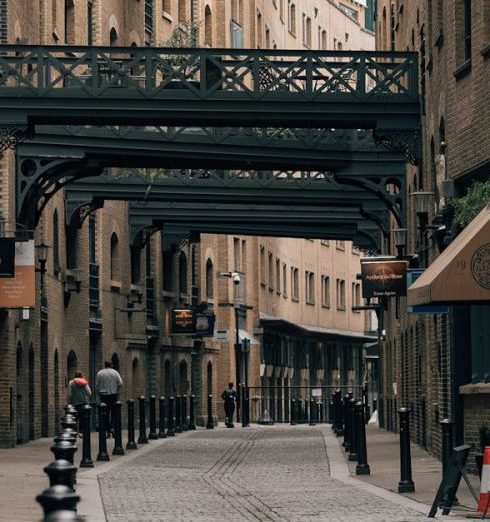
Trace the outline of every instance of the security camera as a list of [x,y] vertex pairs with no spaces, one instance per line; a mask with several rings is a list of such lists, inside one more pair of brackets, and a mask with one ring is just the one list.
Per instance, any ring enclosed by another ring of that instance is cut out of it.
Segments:
[[232,274],[233,283],[236,285],[240,284],[241,279],[239,274],[235,272],[235,273]]

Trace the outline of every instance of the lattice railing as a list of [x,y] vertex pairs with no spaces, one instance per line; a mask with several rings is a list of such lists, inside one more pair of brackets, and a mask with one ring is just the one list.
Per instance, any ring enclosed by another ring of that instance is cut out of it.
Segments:
[[80,47],[68,46],[39,46],[5,45],[0,50],[0,96],[39,97],[83,97],[180,98],[213,99],[232,96],[238,99],[303,99],[307,101],[341,99],[356,101],[379,99],[406,100],[412,102],[418,100],[417,59],[416,53],[352,51],[309,51],[206,49]]

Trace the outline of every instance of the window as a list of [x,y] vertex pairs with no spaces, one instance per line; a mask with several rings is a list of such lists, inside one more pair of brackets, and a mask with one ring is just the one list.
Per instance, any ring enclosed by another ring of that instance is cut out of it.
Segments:
[[243,28],[238,23],[233,20],[231,22],[231,47],[234,48],[243,48]]
[[172,13],[171,8],[172,0],[162,0],[162,8],[163,12],[164,12],[171,15]]
[[277,257],[276,260],[276,274],[275,272],[276,280],[276,291],[279,296],[281,292],[281,266],[280,261]]
[[65,0],[65,11],[64,26],[65,44],[75,44],[75,15],[74,0]]
[[231,4],[232,8],[231,10],[232,16],[232,20],[241,25],[242,20],[241,11],[242,11],[241,6],[241,0],[231,0]]
[[329,247],[330,245],[329,240],[321,240],[320,243],[322,246],[326,246]]
[[285,0],[279,0],[279,5],[280,19],[284,24],[284,4]]
[[111,280],[118,280],[120,275],[119,268],[119,243],[117,234],[115,232],[111,234],[110,249],[111,253],[110,260],[110,276]]
[[345,241],[343,240],[337,240],[336,243],[336,248],[339,250],[345,250]]
[[345,310],[345,281],[341,279],[337,279],[336,281],[337,293],[337,309],[340,310]]
[[178,23],[181,24],[185,24],[187,21],[187,15],[186,4],[187,0],[178,0]]
[[173,276],[173,256],[171,248],[163,251],[163,290],[168,292],[172,292]]
[[131,270],[131,284],[139,284],[141,281],[141,251],[139,247],[134,245],[130,246]]
[[324,275],[322,275],[321,280],[321,303],[322,307],[326,308],[330,308],[330,280],[328,276]]
[[240,240],[239,238],[233,238],[233,242],[234,262],[234,269],[237,271],[241,271],[242,269],[241,257]]
[[283,275],[283,297],[286,298],[288,294],[287,289],[287,267],[286,263],[283,263],[282,269]]
[[53,36],[55,40],[59,40],[56,34],[57,25],[58,19],[57,21],[58,13],[58,0],[52,0],[52,22]]
[[314,280],[314,273],[312,272],[306,271],[305,274],[305,298],[306,304],[313,304],[315,303]]
[[59,222],[57,210],[55,210],[53,215],[52,226],[53,248],[53,272],[56,276],[60,271],[60,267],[59,244]]
[[[360,283],[354,283],[353,281],[352,286],[352,296],[351,294],[352,302],[352,306],[358,307],[361,303],[360,300]],[[359,313],[360,311],[358,310],[353,311]]]
[[181,252],[179,259],[179,294],[187,294],[188,290],[187,281],[187,258],[184,252]]
[[273,262],[273,254],[269,252],[268,257],[268,282],[269,290],[273,291],[274,283]]
[[290,2],[290,0],[289,0],[288,17],[288,31],[294,35],[296,35],[296,8],[295,4]]
[[93,0],[88,0],[87,9],[87,45],[92,47],[93,43]]
[[260,281],[261,285],[265,286],[266,284],[266,274],[265,269],[266,271],[265,262],[265,248],[261,244],[260,249]]
[[96,219],[95,215],[89,215],[89,227],[88,231],[89,241],[89,263],[94,264],[96,263]]
[[299,273],[298,268],[291,267],[291,299],[294,301],[299,301]]
[[311,47],[311,18],[303,14],[303,44],[309,47]]
[[262,47],[262,30],[263,32],[262,25],[262,16],[260,12],[261,11],[257,11],[257,21],[256,25],[257,39],[257,47],[260,48]]
[[205,9],[204,25],[205,27],[205,45],[211,47],[212,47],[213,43],[212,26],[212,15],[210,7],[207,5]]
[[270,44],[270,31],[268,27],[266,25],[265,28],[265,47],[266,49],[270,49],[271,45]]
[[464,55],[465,61],[471,59],[471,48],[472,26],[471,13],[472,15],[471,6],[471,0],[464,0]]
[[206,298],[209,299],[213,299],[214,295],[214,283],[213,264],[211,260],[212,259],[208,259],[206,263]]

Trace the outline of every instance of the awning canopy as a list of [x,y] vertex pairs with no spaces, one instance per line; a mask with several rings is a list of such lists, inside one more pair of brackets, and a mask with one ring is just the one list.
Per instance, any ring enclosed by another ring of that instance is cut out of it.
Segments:
[[259,345],[260,343],[257,339],[246,330],[243,329],[239,329],[239,339],[241,343],[244,339],[249,339],[251,345]]
[[374,341],[378,337],[367,335],[361,332],[328,328],[317,326],[303,325],[264,313],[260,311],[260,321],[263,326],[268,326],[280,329],[292,335],[297,335],[311,339],[331,340],[334,339],[346,341]]
[[409,288],[407,304],[411,306],[433,303],[453,304],[490,302],[490,203],[481,212],[455,239],[447,248]]

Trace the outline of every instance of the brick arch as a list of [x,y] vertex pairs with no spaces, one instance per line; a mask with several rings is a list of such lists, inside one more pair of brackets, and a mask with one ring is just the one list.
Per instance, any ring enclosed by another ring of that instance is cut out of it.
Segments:
[[109,35],[113,29],[120,38],[120,34],[121,36],[119,25],[117,18],[115,14],[111,14],[109,18],[108,26],[109,28]]

